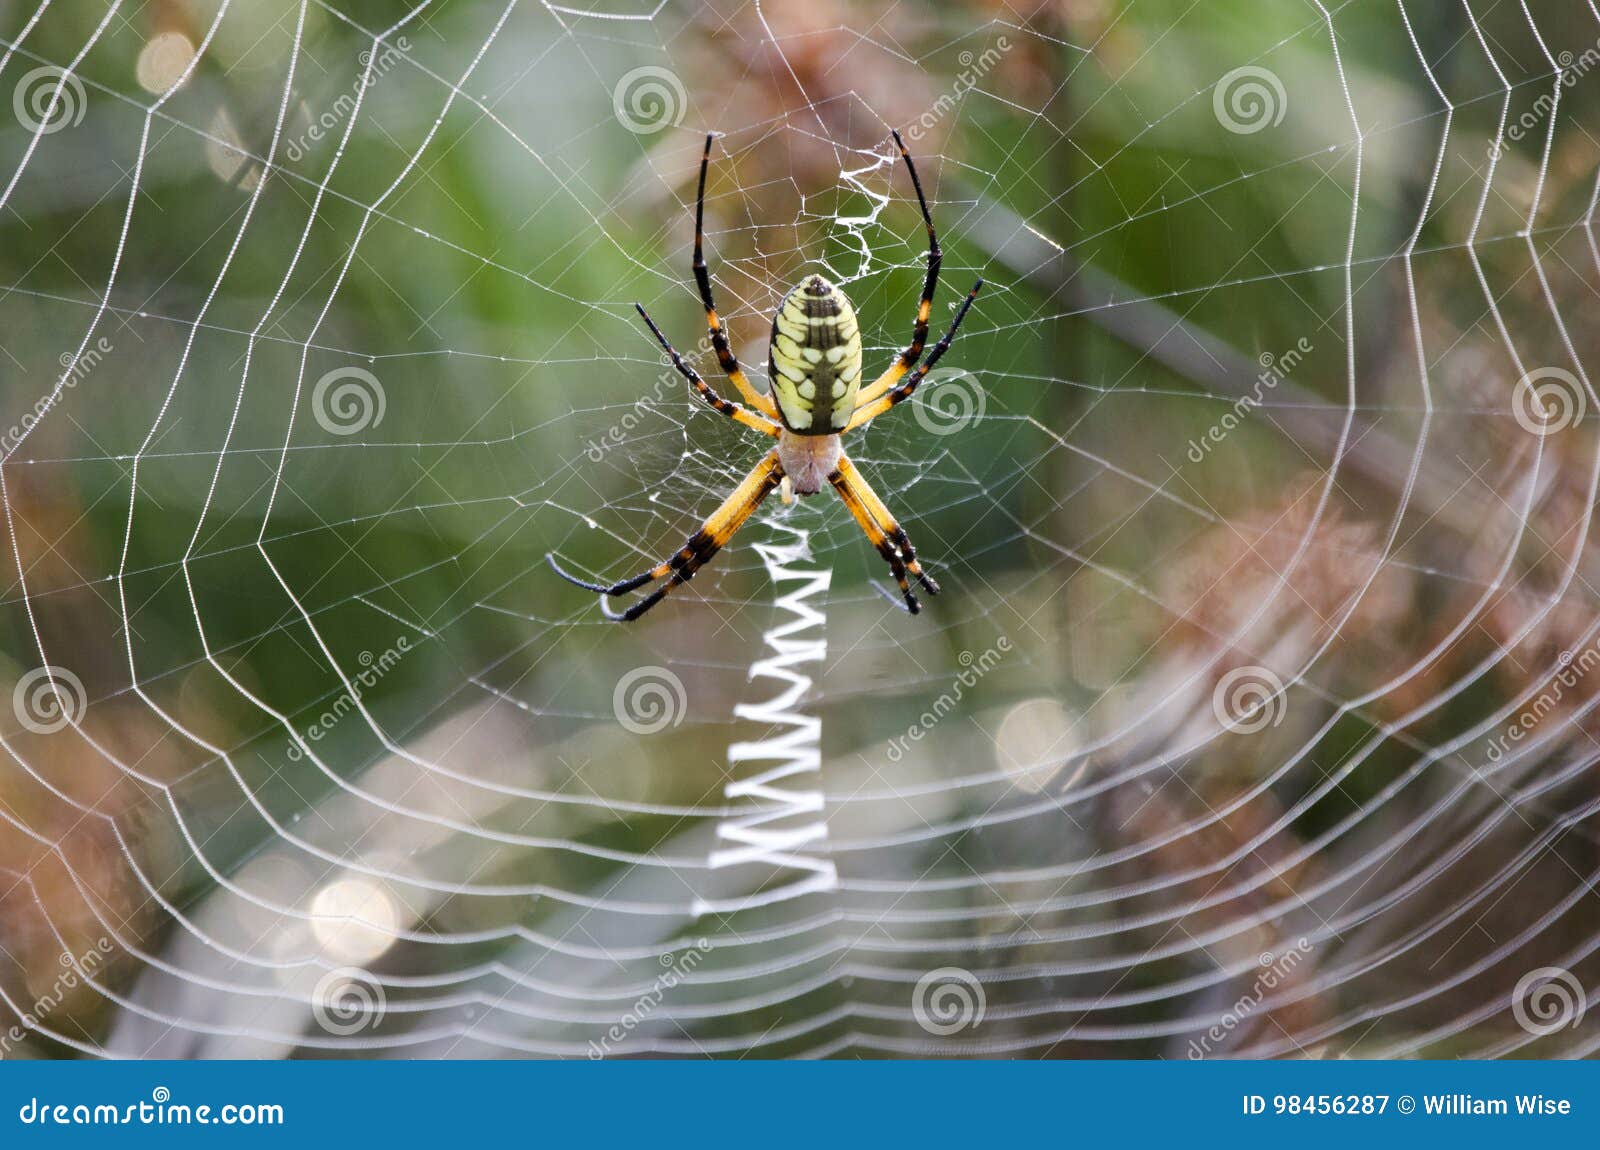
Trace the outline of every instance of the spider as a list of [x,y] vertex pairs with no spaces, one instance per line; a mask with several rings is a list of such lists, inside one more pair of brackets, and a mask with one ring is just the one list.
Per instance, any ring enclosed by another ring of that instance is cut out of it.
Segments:
[[[602,612],[616,621],[634,621],[687,581],[725,545],[775,489],[810,497],[830,484],[887,563],[911,614],[922,608],[908,581],[909,572],[930,595],[941,589],[920,565],[909,537],[842,450],[841,439],[908,398],[945,353],[984,283],[979,279],[962,302],[950,326],[919,368],[943,255],[913,161],[897,130],[892,134],[914,187],[928,236],[927,272],[910,343],[872,384],[861,387],[862,345],[856,311],[843,290],[818,274],[809,275],[785,296],[773,320],[768,369],[771,396],[757,391],[743,371],[715,309],[711,281],[703,253],[703,225],[706,178],[714,134],[707,136],[699,173],[693,270],[705,311],[711,342],[722,370],[748,406],[729,401],[713,390],[674,348],[640,304],[635,308],[676,369],[707,405],[735,422],[777,440],[753,470],[672,557],[633,577],[611,584],[590,583],[566,573],[551,554],[546,559],[563,579],[601,596]],[[606,600],[665,579],[664,583],[620,613],[612,610]]]

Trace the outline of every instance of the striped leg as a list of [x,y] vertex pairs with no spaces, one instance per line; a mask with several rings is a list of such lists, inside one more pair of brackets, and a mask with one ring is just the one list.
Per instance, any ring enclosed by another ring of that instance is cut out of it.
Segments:
[[916,364],[921,355],[928,335],[932,301],[937,285],[942,263],[942,253],[931,216],[916,169],[899,133],[896,129],[892,135],[908,170],[918,200],[929,241],[928,264],[924,287],[917,311],[912,341],[896,358],[893,364],[876,380],[858,393],[857,406],[873,401],[888,391]]
[[959,327],[983,285],[981,278],[975,284],[959,308],[949,329],[930,352],[926,361],[912,373],[905,382],[877,398],[863,403],[859,396],[856,409],[844,431],[848,432],[857,429],[911,396],[918,386],[948,349]]
[[[602,596],[601,607],[607,618],[618,621],[634,621],[665,597],[672,590],[688,580],[725,545],[778,485],[782,476],[776,449],[768,453],[735,490],[671,558],[634,577],[609,585],[592,583],[576,578],[563,570],[551,554],[546,559],[557,573],[571,583]],[[605,597],[616,597],[662,579],[668,581],[621,613],[614,612],[605,601]]]
[[708,164],[714,136],[708,133],[700,169],[697,201],[693,269],[706,315],[712,345],[724,373],[734,385],[746,403],[766,415],[775,418],[778,414],[774,401],[753,386],[739,364],[715,308],[710,276],[703,254],[703,216]]
[[915,614],[921,610],[920,603],[910,588],[906,573],[916,577],[928,594],[938,594],[941,588],[921,567],[910,539],[888,508],[870,487],[848,457],[841,456],[838,467],[830,477],[830,481],[873,544],[889,565],[891,573],[897,582],[910,613]]
[[779,436],[780,428],[778,424],[722,397],[707,385],[692,366],[688,364],[672,346],[641,305],[636,304],[637,310],[671,360],[674,367],[690,384],[699,396],[713,409],[743,425],[773,437]]

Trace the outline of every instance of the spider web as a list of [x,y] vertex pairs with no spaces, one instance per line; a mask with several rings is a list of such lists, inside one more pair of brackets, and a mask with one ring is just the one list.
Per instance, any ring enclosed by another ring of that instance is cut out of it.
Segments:
[[[331,1057],[1589,1055],[1600,1043],[1585,1006],[1596,977],[1595,685],[1593,338],[1600,8],[1549,2],[900,6],[387,4],[39,1],[0,22],[0,76],[14,116],[0,133],[7,659],[13,704],[0,728],[0,1014],[15,1016],[7,1056]],[[624,578],[672,552],[765,450],[692,399],[633,317],[637,299],[721,390],[689,271],[695,182],[704,134],[717,132],[707,198],[707,257],[736,349],[759,378],[771,312],[802,272],[820,268],[851,292],[873,365],[905,345],[927,251],[890,127],[905,128],[945,244],[935,331],[979,274],[988,285],[948,356],[913,399],[847,442],[945,590],[914,619],[896,609],[877,556],[836,498],[770,503],[692,583],[626,629],[549,571],[547,552],[596,579]]]

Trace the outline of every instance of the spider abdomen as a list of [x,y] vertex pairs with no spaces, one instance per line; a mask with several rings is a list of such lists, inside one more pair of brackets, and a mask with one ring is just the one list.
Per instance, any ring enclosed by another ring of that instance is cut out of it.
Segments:
[[785,428],[797,435],[834,435],[844,430],[853,413],[861,376],[862,348],[856,312],[843,290],[818,275],[811,275],[785,297],[774,319],[769,360],[769,381]]

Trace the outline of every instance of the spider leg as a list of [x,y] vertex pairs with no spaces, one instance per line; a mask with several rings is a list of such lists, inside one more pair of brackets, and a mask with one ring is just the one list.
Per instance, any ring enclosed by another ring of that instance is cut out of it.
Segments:
[[855,430],[911,396],[918,386],[948,349],[958,329],[983,285],[983,281],[979,279],[963,301],[949,329],[933,348],[924,363],[909,375],[904,383],[891,389],[885,394],[864,404],[859,402],[844,432]]
[[724,373],[734,385],[747,404],[769,417],[777,418],[778,413],[774,400],[756,390],[742,370],[715,308],[711,280],[703,252],[703,228],[704,204],[708,165],[714,134],[708,134],[700,168],[696,212],[693,269],[706,315],[712,345]]
[[918,200],[929,241],[928,262],[924,288],[917,310],[912,341],[881,376],[858,393],[857,406],[872,402],[885,393],[915,366],[923,351],[928,335],[932,301],[936,290],[942,263],[942,252],[931,216],[915,166],[897,130],[893,130],[893,138],[907,167]]
[[[576,578],[562,569],[552,553],[546,558],[557,574],[571,583],[602,596],[601,607],[607,618],[617,621],[634,621],[665,597],[670,591],[688,580],[725,545],[778,485],[782,474],[775,448],[766,455],[740,484],[671,558],[637,575],[613,584],[598,584]],[[661,579],[668,581],[622,612],[613,611],[605,601]]]
[[942,589],[923,569],[918,560],[916,551],[908,536],[886,504],[873,490],[848,456],[841,454],[838,470],[845,482],[849,484],[898,549],[907,571],[915,576],[929,594],[938,595]]
[[905,603],[905,609],[913,615],[921,611],[920,603],[910,588],[904,566],[897,551],[883,530],[850,488],[843,481],[837,471],[830,479],[841,498],[863,531],[888,564],[892,575],[899,586]]
[[938,594],[941,588],[921,567],[908,535],[848,458],[841,455],[838,466],[829,479],[872,543],[886,561],[900,589],[909,612],[916,615],[922,606],[908,584],[907,573],[915,577],[929,594]]
[[781,430],[778,424],[722,397],[709,386],[692,366],[687,363],[670,343],[642,306],[636,303],[637,310],[671,360],[674,367],[692,386],[700,398],[716,411],[741,424],[775,438]]

